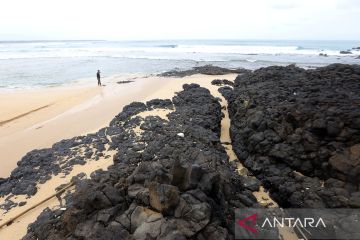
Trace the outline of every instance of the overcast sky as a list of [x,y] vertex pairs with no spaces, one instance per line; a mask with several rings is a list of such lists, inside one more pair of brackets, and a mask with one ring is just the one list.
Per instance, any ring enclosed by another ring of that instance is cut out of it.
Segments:
[[69,39],[137,40],[166,39],[288,39],[301,40],[305,39],[318,40],[360,40],[360,0],[198,0],[70,0],[1,0],[0,27],[0,40]]

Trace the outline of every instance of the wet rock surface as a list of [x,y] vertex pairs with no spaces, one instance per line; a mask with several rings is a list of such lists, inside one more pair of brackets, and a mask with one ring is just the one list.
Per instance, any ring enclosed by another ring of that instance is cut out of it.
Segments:
[[[241,208],[247,206],[260,207],[249,189],[256,189],[257,181],[248,181],[246,177],[240,177],[228,161],[228,157],[220,141],[221,106],[208,90],[196,84],[184,84],[184,91],[180,92],[170,101],[151,101],[146,104],[136,103],[128,105],[111,123],[105,131],[111,137],[110,148],[118,150],[114,158],[114,163],[107,171],[99,170],[92,173],[90,179],[76,181],[75,192],[66,196],[66,211],[53,211],[46,209],[28,229],[28,233],[23,239],[223,239],[233,239],[234,221],[234,208]],[[168,114],[168,121],[156,116],[150,116],[143,119],[135,115],[145,109],[160,106],[174,107],[176,110]],[[140,135],[133,131],[136,126],[143,130]]]
[[166,72],[159,74],[159,76],[166,77],[181,77],[190,76],[195,74],[216,75],[223,75],[233,73],[239,73],[237,74],[248,72],[250,71],[242,68],[234,69],[229,69],[211,65],[206,65],[204,66],[194,67],[193,69],[181,71],[182,70],[174,70],[167,72]]
[[354,207],[359,206],[360,156],[360,65],[347,65],[335,64],[313,70],[305,70],[294,66],[262,68],[253,72],[240,75],[236,78],[233,92],[230,88],[220,91],[228,101],[231,121],[231,136],[234,150],[238,157],[243,163],[270,191],[272,197],[283,207]]
[[340,54],[351,54],[353,53],[349,50],[344,50],[340,51]]

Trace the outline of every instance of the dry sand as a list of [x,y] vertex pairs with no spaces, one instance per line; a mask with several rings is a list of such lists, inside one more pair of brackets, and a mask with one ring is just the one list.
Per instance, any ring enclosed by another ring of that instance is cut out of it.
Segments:
[[77,85],[69,87],[56,87],[44,89],[11,93],[0,93],[0,142],[0,177],[8,177],[15,167],[18,160],[28,152],[34,149],[51,147],[54,143],[64,139],[96,131],[105,126],[121,111],[124,106],[134,101],[144,101],[156,98],[172,98],[175,92],[181,91],[184,83],[196,82],[205,87],[213,87],[210,83],[212,79],[221,78],[235,79],[236,74],[217,76],[195,75],[183,78],[141,77],[136,78],[134,82],[119,85],[115,82],[126,80],[135,76],[115,76],[103,79],[106,86],[102,87],[92,86],[88,84]]
[[[218,76],[196,75],[181,78],[143,77],[137,77],[133,83],[119,84],[115,82],[127,80],[130,76],[114,76],[102,80],[107,85],[102,87],[83,85],[77,85],[69,87],[60,87],[43,90],[37,90],[13,93],[0,93],[0,109],[4,109],[0,114],[0,177],[7,177],[16,166],[16,162],[27,152],[36,148],[50,147],[54,143],[60,140],[96,131],[105,126],[121,111],[124,106],[134,101],[145,101],[157,98],[164,99],[173,97],[175,93],[182,90],[182,85],[186,83],[196,83],[209,89],[214,96],[222,99],[223,112],[225,116],[222,121],[221,141],[224,145],[230,160],[237,160],[236,156],[232,149],[229,131],[230,121],[227,110],[227,102],[218,91],[218,87],[210,84],[213,79],[223,79],[234,80],[237,75],[233,74]],[[71,177],[81,172],[85,172],[88,176],[97,169],[105,169],[113,163],[111,158],[104,158],[97,161],[89,160],[84,166],[75,166],[71,174],[65,177],[61,175],[55,176],[43,185],[39,185],[37,194],[29,199],[25,199],[27,202],[26,206],[13,208],[8,212],[0,211],[0,225],[18,214],[35,205],[55,193],[55,188],[60,185],[69,183]],[[20,239],[25,235],[28,224],[33,223],[44,208],[59,208],[59,202],[56,197],[53,197],[16,220],[11,225],[0,228],[0,239]],[[144,117],[151,115],[157,115],[167,120],[166,115],[171,111],[158,109],[140,113],[139,116]],[[266,192],[262,190],[255,194],[258,200],[270,205],[276,206]],[[247,173],[244,168],[239,162],[237,171],[241,174]],[[13,201],[20,202],[26,196],[17,196]],[[137,129],[137,133],[141,134],[141,130]],[[0,204],[4,202],[0,197]],[[110,151],[108,155],[114,155]]]
[[29,151],[35,149],[51,147],[54,143],[64,139],[73,137],[96,131],[100,128],[107,125],[122,109],[126,105],[134,101],[142,101],[146,96],[159,88],[166,80],[161,78],[148,79],[143,77],[131,83],[123,84],[118,84],[115,82],[125,80],[129,77],[110,77],[102,80],[108,85],[101,87],[85,85],[66,87],[48,88],[46,89],[12,93],[0,93],[0,166],[0,177],[7,177],[16,166],[17,161]]
[[[31,210],[17,219],[10,225],[0,229],[0,240],[12,240],[21,239],[26,233],[28,225],[36,220],[40,213],[47,207],[51,209],[58,208],[60,207],[60,203],[56,197],[52,197],[51,196],[56,193],[55,188],[63,184],[69,184],[72,177],[80,173],[85,173],[87,177],[94,171],[98,169],[102,169],[106,170],[108,166],[113,165],[112,157],[106,159],[102,158],[97,161],[89,161],[84,165],[75,165],[71,173],[67,176],[60,174],[57,176],[52,176],[52,178],[44,184],[38,184],[38,192],[32,197],[28,198],[24,195],[13,197],[11,200],[18,203],[22,201],[27,201],[26,205],[14,208],[7,212],[1,209],[0,212],[0,224],[12,219],[19,214],[29,209]],[[52,198],[39,205],[44,199],[48,199],[50,197]],[[0,204],[5,200],[0,198]],[[31,209],[34,206],[36,206],[34,209]],[[113,156],[113,153],[109,154]]]
[[[126,80],[135,76],[114,76],[102,80],[107,86],[99,87],[86,84],[16,92],[0,92],[0,109],[4,109],[0,114],[0,177],[7,177],[16,166],[16,162],[29,151],[38,148],[50,147],[54,143],[63,139],[94,132],[108,124],[122,109],[126,105],[134,101],[145,101],[157,98],[172,98],[176,92],[181,91],[184,83],[198,83],[203,86],[216,90],[210,83],[213,79],[220,78],[234,79],[236,75],[232,74],[225,76],[214,76],[196,75],[183,78],[137,77],[134,82],[123,84],[117,84],[116,82]],[[7,212],[0,210],[0,225],[37,204],[55,193],[55,188],[62,184],[68,184],[71,178],[81,172],[85,172],[89,176],[91,172],[101,168],[105,169],[113,163],[111,158],[95,161],[89,160],[84,166],[74,166],[73,170],[68,176],[57,175],[44,184],[38,186],[37,194],[27,199],[23,196],[14,196],[11,200],[18,203],[24,200],[28,203],[24,206],[14,208]],[[46,207],[53,208],[59,208],[59,202],[55,196],[15,220],[12,224],[0,229],[0,239],[19,239],[26,234],[28,224],[34,222],[36,218]],[[140,113],[139,116],[145,117],[151,115],[157,115],[165,119],[170,110],[155,110]],[[4,202],[6,198],[0,198],[0,204]]]

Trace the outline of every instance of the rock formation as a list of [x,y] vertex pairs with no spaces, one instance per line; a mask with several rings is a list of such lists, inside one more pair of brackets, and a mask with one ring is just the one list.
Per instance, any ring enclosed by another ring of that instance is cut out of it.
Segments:
[[[118,151],[114,158],[114,165],[107,171],[98,170],[92,174],[91,179],[77,181],[75,192],[66,196],[66,210],[51,211],[47,209],[39,216],[36,222],[30,225],[28,233],[23,239],[217,239],[225,239],[232,238],[234,225],[234,208],[259,207],[255,198],[245,186],[246,177],[240,177],[228,161],[228,157],[220,141],[221,106],[208,90],[193,84],[183,86],[184,91],[178,93],[172,100],[152,100],[146,105],[142,103],[133,103],[124,108],[123,112],[117,115],[105,131],[111,136],[110,146]],[[150,116],[143,119],[135,115],[145,109],[165,106],[177,109],[168,115],[169,122],[156,116]],[[143,131],[140,136],[133,130],[137,125]]]
[[234,69],[232,69],[224,68],[216,66],[210,65],[206,65],[204,66],[194,67],[193,69],[180,71],[182,70],[175,70],[159,74],[159,76],[168,77],[183,77],[192,75],[196,74],[215,75],[222,75],[232,73],[239,73],[237,74],[248,72],[250,71],[242,68]]
[[[219,91],[228,102],[228,109],[231,120],[230,134],[233,148],[238,158],[253,176],[239,175],[234,162],[230,162],[220,138],[222,113],[219,100],[211,95],[209,90],[194,84],[184,84],[183,90],[171,99],[155,99],[145,103],[135,102],[128,105],[111,121],[110,125],[95,133],[58,142],[52,148],[30,151],[20,162],[9,178],[0,180],[0,196],[26,194],[30,196],[36,194],[37,184],[47,182],[53,175],[70,172],[74,165],[95,161],[101,157],[109,158],[108,151],[114,151],[113,164],[107,171],[99,170],[92,173],[90,179],[82,179],[81,174],[73,179],[75,190],[63,197],[64,207],[57,210],[45,209],[35,222],[29,226],[25,239],[214,239],[234,239],[234,209],[249,207],[261,208],[252,192],[259,191],[260,183],[269,190],[272,197],[281,207],[310,208],[360,208],[360,66],[335,64],[313,70],[305,70],[295,66],[262,68],[253,72],[245,70],[234,82],[216,79],[211,83],[220,87]],[[138,113],[166,108],[170,112],[165,119],[158,116],[141,117]],[[9,199],[2,207],[9,209],[17,205]]]
[[238,157],[265,186],[271,192],[271,196],[283,207],[360,207],[360,193],[359,189],[360,175],[360,66],[336,64],[314,70],[305,70],[294,66],[282,67],[268,67],[236,77],[234,91],[227,89],[223,95],[228,99],[231,122],[231,134],[233,147]]
[[353,53],[349,50],[344,50],[339,52],[341,53],[339,54],[351,54]]

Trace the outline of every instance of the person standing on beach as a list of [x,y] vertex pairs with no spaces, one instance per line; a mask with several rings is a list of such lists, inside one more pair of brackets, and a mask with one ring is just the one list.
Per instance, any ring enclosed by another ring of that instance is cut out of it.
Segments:
[[100,70],[98,70],[97,73],[98,86],[101,86],[100,74]]

